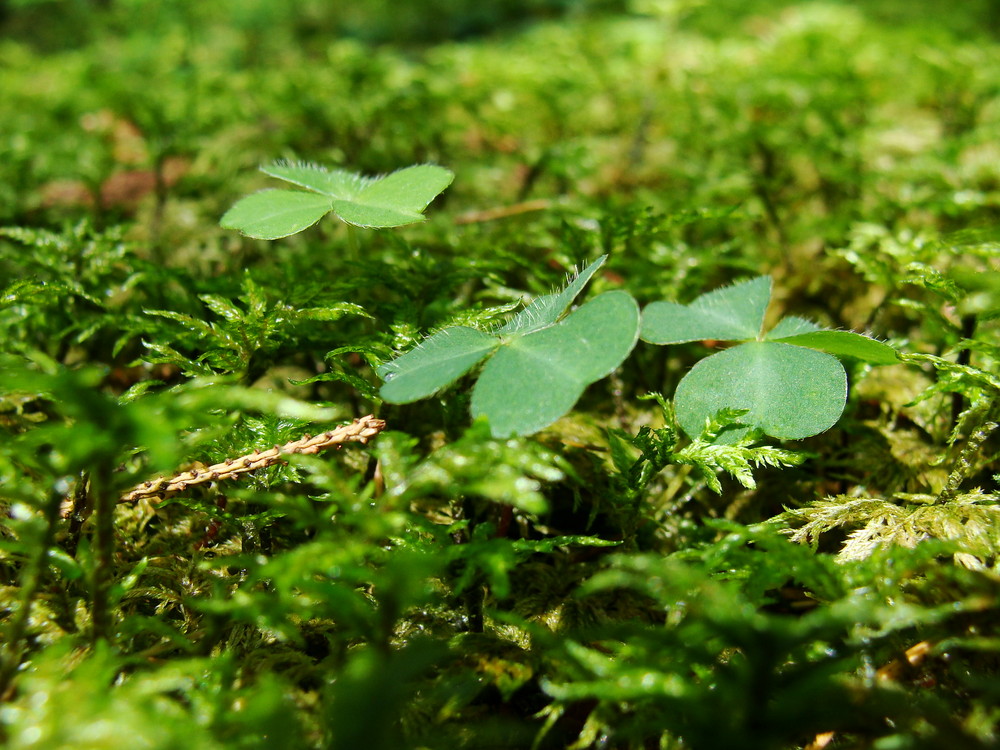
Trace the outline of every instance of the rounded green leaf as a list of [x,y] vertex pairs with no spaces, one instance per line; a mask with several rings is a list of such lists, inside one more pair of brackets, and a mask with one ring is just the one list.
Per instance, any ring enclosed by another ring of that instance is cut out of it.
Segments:
[[786,316],[779,320],[777,324],[767,333],[764,340],[779,340],[790,336],[813,332],[821,330],[819,326],[811,321],[805,319],[798,316]]
[[603,255],[579,273],[571,277],[562,291],[537,297],[506,324],[496,331],[501,336],[517,333],[529,333],[555,324],[573,302],[596,272],[606,261],[608,255]]
[[275,189],[270,189],[257,192],[243,198],[228,210],[220,220],[220,225],[224,228],[237,230],[245,235],[258,239],[277,239],[294,234],[312,225],[332,209],[330,197],[317,193]]
[[377,368],[377,373],[385,382],[380,391],[380,396],[387,402],[399,404],[412,402],[429,396],[458,378],[480,361],[501,343],[496,337],[469,327],[453,327],[441,331],[425,340],[413,350]]
[[334,200],[333,208],[338,217],[350,224],[371,228],[387,228],[424,221],[422,213],[426,206],[452,182],[454,175],[451,171],[437,165],[418,165],[396,171],[382,178],[372,180],[355,195],[345,199]]
[[740,421],[747,427],[727,429],[717,437],[717,443],[733,443],[754,427],[771,436],[784,439],[800,439],[820,433],[833,426],[842,413],[846,402],[847,380],[843,366],[834,356],[815,350],[776,342],[750,342],[723,351],[701,360],[681,380],[674,397],[677,419],[686,433],[693,438],[701,434],[708,419],[724,408],[749,409]]
[[754,279],[707,293],[697,298],[689,305],[663,301],[651,303],[644,310],[640,336],[645,341],[658,345],[683,343],[708,339],[723,340],[744,340],[758,338],[771,292],[771,277],[763,276]]
[[275,163],[260,168],[265,174],[335,198],[350,198],[356,195],[368,184],[369,180],[355,173],[340,169],[327,169],[318,165],[306,164]]
[[405,212],[418,212],[424,210],[430,202],[449,186],[454,178],[454,173],[447,169],[436,165],[425,164],[404,168],[372,181],[361,190],[357,198],[359,203],[399,210]]
[[816,330],[810,332],[780,337],[767,336],[769,340],[821,350],[840,357],[850,357],[874,365],[885,365],[898,364],[900,360],[895,349],[884,343],[858,333],[847,331]]
[[336,199],[332,201],[333,212],[343,221],[352,225],[364,228],[391,228],[425,221],[424,215],[416,211],[405,211],[379,206],[362,204],[355,200],[342,200]]
[[609,374],[628,356],[637,341],[639,313],[635,300],[623,290],[603,293],[573,312],[562,321],[545,329],[509,340],[486,364],[473,392],[472,411],[474,417],[487,416],[493,436],[527,435],[548,426],[572,408],[587,385]]

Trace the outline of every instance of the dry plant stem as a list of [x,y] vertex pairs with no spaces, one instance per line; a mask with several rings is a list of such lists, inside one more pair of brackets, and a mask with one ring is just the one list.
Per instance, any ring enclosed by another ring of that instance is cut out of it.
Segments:
[[161,501],[172,495],[185,491],[191,486],[226,479],[235,478],[242,474],[279,463],[288,454],[314,454],[324,449],[350,442],[366,443],[385,429],[385,422],[370,414],[356,420],[352,423],[315,436],[307,435],[300,439],[263,451],[256,451],[236,459],[230,459],[203,469],[193,469],[169,478],[162,477],[143,483],[121,497],[124,502],[132,502],[142,499]]
[[538,199],[507,206],[503,206],[466,213],[455,218],[454,223],[458,225],[487,222],[514,216],[525,213],[546,210],[554,203],[548,199]]

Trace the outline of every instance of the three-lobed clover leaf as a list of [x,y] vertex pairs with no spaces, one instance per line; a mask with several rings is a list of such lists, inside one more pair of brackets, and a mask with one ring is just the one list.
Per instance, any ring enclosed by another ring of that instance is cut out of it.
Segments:
[[473,390],[471,406],[473,417],[486,416],[494,436],[526,435],[545,428],[571,409],[588,385],[610,374],[628,356],[638,339],[639,311],[635,300],[625,291],[604,292],[567,315],[566,311],[607,257],[603,256],[579,273],[561,292],[540,296],[503,326],[490,332],[460,326],[445,329],[431,336],[413,350],[379,367],[377,373],[385,382],[379,394],[389,403],[406,403],[430,396],[483,361],[487,361]]
[[266,189],[246,196],[230,208],[220,220],[220,225],[257,239],[277,239],[305,230],[330,212],[350,225],[369,228],[388,228],[424,221],[423,211],[432,200],[451,184],[455,174],[443,167],[427,164],[408,167],[381,177],[366,177],[341,169],[327,169],[317,165],[279,163],[261,168],[266,174],[299,186],[308,190]]
[[746,341],[699,361],[681,380],[673,398],[678,422],[691,438],[701,435],[709,419],[723,409],[746,409],[738,424],[721,432],[715,442],[732,444],[754,429],[776,438],[802,439],[832,428],[844,410],[847,394],[847,374],[837,357],[851,357],[877,366],[899,362],[896,351],[883,343],[857,333],[822,329],[807,320],[791,316],[782,319],[768,334],[762,333],[764,316],[771,294],[771,278],[764,276],[702,295],[689,305],[655,301],[644,309],[640,337],[653,344],[678,344],[704,339]]

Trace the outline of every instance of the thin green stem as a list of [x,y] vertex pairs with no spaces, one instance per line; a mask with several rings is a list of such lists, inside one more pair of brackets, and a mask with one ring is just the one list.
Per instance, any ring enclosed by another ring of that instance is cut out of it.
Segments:
[[360,243],[358,229],[354,226],[347,223],[348,237],[348,259],[355,261],[359,259],[361,254],[360,249]]
[[90,483],[93,500],[95,529],[95,555],[92,582],[92,639],[95,645],[100,641],[110,640],[111,618],[109,603],[109,590],[113,575],[114,531],[113,516],[117,499],[110,490],[111,485],[105,472],[95,472]]
[[1000,403],[994,399],[984,410],[979,424],[971,433],[956,460],[955,466],[948,476],[945,486],[938,497],[937,502],[945,502],[954,498],[963,482],[976,471],[977,465],[976,458],[988,438],[1000,425],[997,421],[1000,416]]
[[49,551],[53,543],[54,532],[59,519],[60,506],[63,498],[59,493],[51,492],[43,512],[45,526],[41,536],[37,541],[37,547],[34,555],[24,573],[18,607],[6,631],[3,649],[0,653],[0,703],[9,700],[13,694],[13,681],[19,668],[26,649],[26,637],[32,605],[41,587]]

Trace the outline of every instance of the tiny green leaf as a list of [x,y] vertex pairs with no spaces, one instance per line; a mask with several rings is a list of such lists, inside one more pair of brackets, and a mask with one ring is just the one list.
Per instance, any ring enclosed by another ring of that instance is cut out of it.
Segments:
[[326,169],[318,165],[275,163],[261,168],[266,174],[313,191],[263,190],[241,199],[220,219],[220,225],[258,239],[276,239],[296,233],[310,226],[331,211],[344,221],[352,225],[375,228],[387,228],[424,221],[422,212],[431,201],[453,181],[454,174],[445,168],[433,165],[418,165],[402,169],[383,177],[366,177],[340,169]]
[[774,336],[777,325],[768,336],[768,340],[801,346],[824,351],[837,356],[854,358],[873,365],[887,365],[896,364],[900,361],[897,352],[888,345],[858,333],[846,331],[816,330],[795,335]]
[[335,198],[350,198],[358,194],[372,180],[346,170],[338,169],[327,169],[318,165],[276,163],[261,167],[261,171],[268,175]]
[[609,374],[627,357],[637,341],[639,311],[634,299],[624,291],[613,291],[602,294],[579,308],[558,324],[511,340],[486,364],[473,392],[472,411],[474,417],[485,415],[489,420],[492,433],[497,437],[530,434],[546,427],[569,411],[589,384]]
[[573,302],[596,272],[606,261],[608,255],[603,255],[573,277],[562,291],[537,297],[524,309],[517,314],[505,325],[497,330],[497,334],[504,336],[516,333],[530,333],[555,324]]
[[418,212],[424,210],[430,202],[449,186],[454,178],[454,174],[449,170],[436,165],[425,164],[403,168],[383,177],[371,181],[358,193],[358,202],[406,211]]
[[847,386],[846,372],[840,362],[829,354],[785,343],[769,342],[748,342],[723,351],[701,360],[681,380],[674,397],[677,418],[684,431],[693,438],[700,435],[708,419],[722,409],[749,409],[741,420],[747,427],[726,430],[717,437],[716,443],[733,443],[754,427],[776,438],[799,439],[820,433],[833,426],[843,411],[846,402]]
[[730,287],[714,290],[697,298],[689,305],[663,301],[651,303],[644,309],[640,338],[654,344],[676,344],[707,339],[726,340],[744,340],[757,338],[760,334],[765,312],[771,294],[771,279],[765,275]]
[[385,382],[380,391],[381,397],[386,401],[399,404],[411,402],[430,396],[465,373],[501,344],[497,337],[468,327],[453,327],[438,332],[407,353],[377,368],[377,373]]
[[399,170],[379,179],[372,180],[354,195],[346,199],[334,199],[333,204],[334,213],[347,223],[363,227],[376,228],[388,228],[423,221],[422,210],[453,181],[454,175],[450,170],[434,165],[418,165]]
[[361,204],[355,200],[335,200],[333,202],[334,213],[343,221],[348,224],[364,228],[391,228],[425,221],[423,214],[413,211],[404,211],[378,206]]
[[320,194],[278,189],[269,189],[254,193],[240,200],[225,213],[219,224],[224,228],[237,230],[245,235],[258,239],[278,239],[298,232],[314,224],[332,209],[330,196]]
[[783,318],[769,331],[765,337],[766,340],[777,340],[786,337],[821,330],[819,326],[812,322],[803,318],[796,316],[788,316]]

